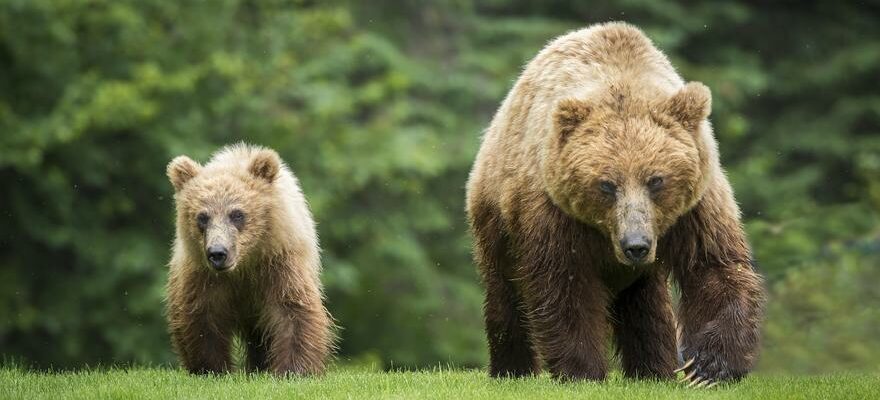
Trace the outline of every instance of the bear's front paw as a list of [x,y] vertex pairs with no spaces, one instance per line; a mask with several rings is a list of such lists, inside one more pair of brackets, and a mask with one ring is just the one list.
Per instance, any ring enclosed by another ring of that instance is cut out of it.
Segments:
[[712,387],[723,381],[738,380],[745,374],[732,370],[729,365],[724,359],[714,352],[701,351],[694,354],[678,369],[674,372],[684,372],[685,376],[678,381],[682,383],[687,383],[687,387],[708,388]]

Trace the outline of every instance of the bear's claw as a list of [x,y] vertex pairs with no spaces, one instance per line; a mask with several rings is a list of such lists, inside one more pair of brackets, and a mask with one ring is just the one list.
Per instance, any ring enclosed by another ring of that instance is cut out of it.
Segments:
[[683,371],[689,367],[694,363],[695,359],[696,358],[692,358],[689,360],[680,367],[678,369],[674,370],[674,373],[677,373]]
[[680,367],[674,371],[675,373],[684,372],[686,375],[678,380],[679,383],[687,383],[686,388],[692,388],[707,389],[716,386],[719,382],[718,380],[714,380],[705,374],[701,372],[699,366],[695,364],[696,357],[689,360]]

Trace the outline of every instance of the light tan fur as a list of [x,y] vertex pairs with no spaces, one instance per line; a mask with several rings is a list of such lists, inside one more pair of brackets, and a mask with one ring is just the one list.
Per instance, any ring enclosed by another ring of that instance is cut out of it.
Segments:
[[[475,254],[487,289],[486,312],[492,375],[534,373],[534,357],[542,357],[555,376],[604,378],[606,365],[599,359],[609,317],[624,358],[625,372],[637,376],[669,377],[672,373],[674,338],[665,281],[671,269],[682,288],[683,353],[698,360],[695,367],[709,379],[731,379],[744,375],[755,361],[763,302],[761,279],[751,268],[751,256],[740,222],[740,214],[719,161],[717,145],[707,118],[711,109],[711,92],[700,82],[685,83],[662,53],[636,28],[624,23],[604,23],[553,39],[527,66],[497,112],[485,134],[467,185],[467,211],[476,241]],[[624,238],[637,234],[648,239],[651,251],[637,264],[624,254]],[[533,346],[537,354],[515,348]]]
[[[230,344],[233,335],[239,334],[246,347],[248,362],[247,369],[256,370],[268,369],[278,374],[312,374],[322,372],[333,347],[332,320],[323,304],[318,241],[312,216],[295,177],[274,151],[256,146],[237,144],[220,149],[204,167],[185,156],[176,157],[169,165],[167,173],[174,187],[177,213],[176,233],[167,286],[167,314],[173,345],[184,367],[193,372],[224,372],[231,368]],[[206,249],[212,245],[224,245],[229,251],[226,270],[214,271],[206,258]],[[230,221],[231,210],[241,211],[245,218],[239,227]],[[196,221],[200,212],[210,217],[203,230]]]

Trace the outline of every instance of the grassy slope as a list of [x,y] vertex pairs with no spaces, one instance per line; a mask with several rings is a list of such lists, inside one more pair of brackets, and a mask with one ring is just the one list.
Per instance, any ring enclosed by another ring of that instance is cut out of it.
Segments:
[[56,373],[41,373],[5,368],[0,370],[0,398],[42,399],[151,398],[285,398],[321,399],[334,398],[435,398],[459,400],[473,398],[501,399],[588,398],[617,399],[647,398],[652,399],[832,399],[863,399],[880,398],[880,376],[852,374],[813,377],[797,376],[753,376],[737,384],[705,390],[686,389],[674,383],[631,382],[615,375],[603,383],[557,383],[545,375],[539,378],[516,380],[491,380],[481,371],[442,370],[419,372],[400,372],[388,373],[345,371],[334,371],[323,377],[280,379],[265,375],[247,375],[235,374],[219,377],[193,377],[179,370],[159,369],[102,370]]

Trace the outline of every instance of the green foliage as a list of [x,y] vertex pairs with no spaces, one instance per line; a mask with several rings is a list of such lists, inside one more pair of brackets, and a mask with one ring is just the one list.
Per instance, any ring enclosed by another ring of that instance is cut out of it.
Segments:
[[6,3],[2,13],[4,77],[9,77],[1,109],[6,110],[0,160],[4,181],[16,185],[1,198],[10,219],[5,232],[19,234],[4,242],[5,287],[3,336],[9,354],[56,365],[102,362],[170,362],[161,304],[173,210],[170,187],[162,173],[169,158],[184,152],[202,160],[223,143],[244,140],[275,147],[298,173],[320,224],[331,310],[344,327],[344,355],[378,352],[386,362],[409,366],[446,359],[477,366],[484,358],[479,311],[480,293],[470,261],[460,204],[463,194],[461,174],[472,157],[480,127],[476,120],[459,117],[472,101],[464,86],[452,87],[436,81],[425,65],[414,63],[388,40],[357,27],[350,11],[338,6],[310,6],[286,2],[253,4],[245,2],[167,4],[160,2]]
[[783,280],[774,284],[772,288],[773,297],[769,307],[765,338],[767,343],[760,366],[768,370],[783,370],[802,373],[814,373],[831,370],[866,369],[880,370],[876,357],[880,352],[880,342],[876,339],[880,334],[880,288],[871,282],[880,282],[880,271],[876,267],[879,261],[876,255],[869,255],[865,250],[877,250],[875,242],[872,249],[863,249],[867,245],[851,247],[832,246],[829,255],[822,258],[819,262],[788,272]]
[[478,279],[473,269],[463,213],[464,184],[483,129],[521,68],[552,37],[594,22],[623,19],[641,26],[688,79],[701,80],[713,88],[713,120],[723,156],[771,294],[763,369],[814,371],[875,368],[880,349],[875,266],[880,259],[880,99],[878,6],[843,3],[753,4],[748,2],[692,3],[641,0],[586,2],[567,1],[313,2],[294,0],[184,2],[83,0],[0,0],[0,184],[0,342],[3,354],[46,365],[173,361],[162,315],[163,286],[173,225],[171,189],[163,173],[167,161],[181,153],[203,161],[222,144],[243,140],[275,147],[299,177],[319,223],[329,308],[342,326],[341,359],[378,359],[386,366],[416,367],[448,362],[475,367],[485,362]]

